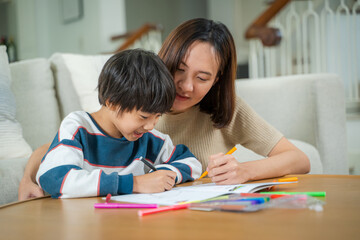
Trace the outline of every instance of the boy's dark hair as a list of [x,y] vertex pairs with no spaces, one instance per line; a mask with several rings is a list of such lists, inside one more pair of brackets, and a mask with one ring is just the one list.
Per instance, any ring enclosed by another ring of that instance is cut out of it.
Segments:
[[176,91],[173,79],[167,68],[160,58],[155,54],[148,51],[137,49],[132,49],[119,52],[111,57],[105,64],[100,74],[98,85],[99,101],[101,105],[108,106],[114,106],[119,107],[119,113],[126,111],[130,111],[134,109],[149,113],[162,113],[169,112],[175,99]]

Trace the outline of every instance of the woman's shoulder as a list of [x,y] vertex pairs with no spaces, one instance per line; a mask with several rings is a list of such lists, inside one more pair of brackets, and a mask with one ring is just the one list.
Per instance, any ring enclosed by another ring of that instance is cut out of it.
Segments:
[[253,109],[245,100],[238,96],[237,95],[235,99],[234,114],[243,112],[247,112],[254,113],[254,111]]
[[234,110],[233,117],[229,125],[230,129],[234,128],[256,126],[263,123],[264,121],[248,103],[240,97],[238,95],[235,100],[235,105]]

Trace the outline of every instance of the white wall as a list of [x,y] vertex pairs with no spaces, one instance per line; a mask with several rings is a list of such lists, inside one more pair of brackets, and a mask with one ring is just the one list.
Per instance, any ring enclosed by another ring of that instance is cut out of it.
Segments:
[[119,42],[110,42],[110,36],[124,33],[128,30],[135,30],[146,22],[162,23],[164,27],[164,38],[175,27],[185,20],[197,17],[206,17],[223,22],[233,34],[238,53],[238,63],[247,62],[248,43],[243,36],[246,29],[249,25],[266,7],[263,1],[241,0],[199,0],[195,1],[191,0],[83,0],[83,17],[79,20],[69,23],[63,23],[61,12],[61,0],[12,0],[9,4],[11,13],[9,17],[9,30],[15,38],[17,44],[19,59],[26,59],[36,57],[48,57],[55,52],[65,52],[94,54],[113,51],[119,46]]
[[4,3],[0,1],[0,37],[4,36],[8,36],[9,35],[8,30],[8,16],[7,9],[8,3]]
[[156,24],[162,24],[164,29],[163,30],[162,39],[166,38],[171,31],[180,24],[185,21],[194,18],[207,18],[207,0],[125,0],[126,8],[126,15],[127,27],[129,31],[135,30],[141,27],[145,22]]
[[[100,49],[99,18],[99,0],[88,0],[84,1],[82,18],[76,21],[64,23],[61,11],[62,10],[61,1],[50,1],[48,8],[49,8],[50,16],[48,20],[50,50],[49,48],[50,53],[55,52],[60,52],[83,53],[92,54],[99,53]],[[40,1],[47,1],[45,0],[37,0]]]
[[247,28],[267,7],[264,1],[244,0],[208,0],[208,17],[214,20],[219,21],[223,23],[228,27],[234,38],[235,43],[237,48],[237,53],[238,63],[246,63],[248,60],[248,52],[249,46],[247,41],[244,37],[244,34]]
[[89,54],[95,54],[112,51],[117,47],[110,41],[110,37],[114,34],[121,34],[126,32],[125,11],[124,0],[84,0],[83,9],[83,16],[78,20],[68,23],[63,21],[61,0],[12,0],[9,7],[16,17],[11,22],[9,31],[15,32],[19,59],[27,59],[37,57],[49,57],[55,52],[65,52]]
[[30,0],[26,1],[22,0],[12,1],[11,6],[16,16],[16,22],[14,26],[15,27],[17,48],[18,53],[17,54],[19,59],[26,59],[31,58],[38,55],[37,36],[37,30],[35,10],[35,0]]
[[100,23],[100,46],[101,52],[111,52],[115,50],[119,47],[119,42],[111,41],[111,36],[122,34],[126,33],[127,30],[126,25],[126,21],[125,0],[100,0],[100,13],[99,17]]

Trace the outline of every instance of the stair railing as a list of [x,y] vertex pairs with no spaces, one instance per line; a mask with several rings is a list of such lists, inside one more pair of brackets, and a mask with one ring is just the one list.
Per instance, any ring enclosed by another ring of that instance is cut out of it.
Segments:
[[146,23],[138,29],[134,31],[119,35],[113,36],[111,38],[112,41],[116,41],[118,40],[125,39],[121,45],[114,51],[114,53],[130,48],[141,48],[154,51],[156,53],[158,52],[161,46],[162,42],[161,35],[163,30],[162,26],[158,24],[154,24]]
[[[269,8],[273,8],[273,13],[277,12],[271,19],[265,18],[260,21],[261,16],[253,22],[246,32],[245,36],[249,41],[250,48],[249,57],[249,72],[250,78],[259,78],[286,75],[328,72],[338,74],[344,82],[345,91],[348,109],[354,109],[360,113],[360,98],[359,94],[360,82],[360,0],[348,3],[343,0],[338,0],[338,6],[335,10],[330,8],[329,0],[315,1],[284,1],[276,0]],[[268,29],[278,29],[271,31],[268,37],[261,35],[265,32],[259,25],[266,23]],[[272,44],[264,44],[264,39],[274,39],[274,33],[281,37],[281,41],[272,41]],[[273,7],[276,3],[277,7]]]

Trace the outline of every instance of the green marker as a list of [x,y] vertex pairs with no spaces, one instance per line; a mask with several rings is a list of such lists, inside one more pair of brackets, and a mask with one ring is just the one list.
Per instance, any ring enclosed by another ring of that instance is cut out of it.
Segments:
[[262,194],[283,194],[287,195],[285,194],[292,195],[306,195],[316,197],[324,197],[326,196],[326,192],[259,192]]

